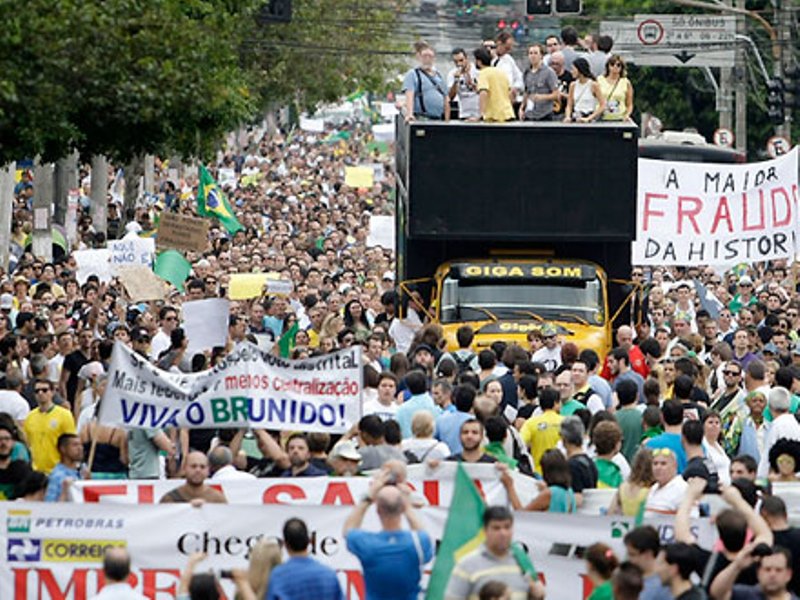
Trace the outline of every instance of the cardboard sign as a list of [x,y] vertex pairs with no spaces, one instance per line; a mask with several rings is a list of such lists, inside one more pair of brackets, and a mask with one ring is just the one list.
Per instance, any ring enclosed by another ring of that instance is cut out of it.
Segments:
[[123,286],[133,302],[154,301],[165,299],[165,284],[149,267],[139,266],[133,267],[126,267],[119,270],[118,276]]
[[179,250],[202,252],[206,250],[208,241],[209,220],[170,212],[166,212],[161,214],[157,238],[157,244],[159,248],[171,248]]

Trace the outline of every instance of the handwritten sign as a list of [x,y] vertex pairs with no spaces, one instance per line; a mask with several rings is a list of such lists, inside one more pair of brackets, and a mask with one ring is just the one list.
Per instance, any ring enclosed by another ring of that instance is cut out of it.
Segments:
[[141,238],[135,235],[128,234],[121,240],[111,241],[109,244],[111,269],[114,274],[118,273],[120,269],[125,267],[140,266],[151,267],[153,262],[153,255],[155,251],[155,241],[151,238]]
[[157,238],[157,244],[159,248],[172,248],[180,250],[201,252],[205,251],[208,243],[209,220],[170,212],[166,212],[161,215]]

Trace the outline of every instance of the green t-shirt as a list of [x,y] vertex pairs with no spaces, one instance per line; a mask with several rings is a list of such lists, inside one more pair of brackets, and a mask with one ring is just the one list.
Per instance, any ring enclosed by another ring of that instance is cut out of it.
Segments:
[[613,589],[611,579],[598,586],[593,590],[588,599],[589,600],[613,600]]
[[563,404],[560,411],[560,415],[565,416],[572,416],[576,411],[587,407],[584,404],[578,401],[571,397],[567,402]]
[[636,408],[625,407],[617,411],[615,416],[622,431],[623,437],[621,452],[629,463],[632,463],[634,457],[640,446],[642,434],[643,434],[642,413]]
[[492,456],[500,462],[504,463],[512,469],[516,469],[518,464],[517,460],[507,454],[501,442],[491,442],[484,447],[486,453]]
[[598,472],[598,479],[597,488],[610,488],[615,489],[619,487],[623,480],[620,469],[615,463],[607,459],[601,458],[596,458],[594,459]]

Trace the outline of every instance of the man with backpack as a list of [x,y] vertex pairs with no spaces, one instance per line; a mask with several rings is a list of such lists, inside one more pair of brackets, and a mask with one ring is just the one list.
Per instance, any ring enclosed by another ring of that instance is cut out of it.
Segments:
[[404,78],[402,90],[405,94],[405,119],[407,123],[420,118],[430,120],[436,120],[449,119],[449,108],[445,83],[441,75],[435,68],[435,51],[430,45],[423,41],[418,41],[414,46],[419,65],[407,72]]

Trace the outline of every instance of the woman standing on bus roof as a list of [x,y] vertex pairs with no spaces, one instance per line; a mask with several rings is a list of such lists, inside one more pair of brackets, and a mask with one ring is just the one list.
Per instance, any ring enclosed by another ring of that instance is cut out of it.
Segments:
[[591,72],[588,61],[583,58],[576,58],[572,66],[572,73],[575,79],[570,85],[567,108],[565,114],[565,121],[585,123],[596,121],[603,113],[605,106],[605,99],[602,95],[598,84]]
[[605,74],[597,79],[601,94],[605,100],[606,108],[600,120],[607,121],[626,121],[630,119],[633,111],[633,87],[626,75],[626,66],[622,56],[615,54],[608,59],[605,68]]

